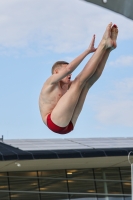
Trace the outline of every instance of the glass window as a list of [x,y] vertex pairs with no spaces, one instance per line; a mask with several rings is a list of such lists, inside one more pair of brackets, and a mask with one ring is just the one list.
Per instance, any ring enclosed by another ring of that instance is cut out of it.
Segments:
[[131,168],[127,167],[122,167],[124,168],[120,168],[121,179],[125,182],[122,182],[123,192],[125,194],[131,194]]
[[[104,168],[102,169],[96,169],[94,170],[95,176],[96,179],[100,179],[98,180],[100,181],[96,181],[96,187],[97,193],[115,194],[122,194],[122,185],[120,179],[120,175],[119,168],[110,168],[104,169]],[[99,180],[103,180],[104,181],[101,181]]]
[[124,197],[112,196],[113,197],[109,196],[102,196],[104,197],[101,196],[97,198],[99,199],[97,200],[125,200]]
[[8,183],[7,173],[0,173],[0,200],[9,200],[9,192],[3,192],[2,191],[2,190],[6,191],[4,190],[9,190]]
[[93,170],[91,169],[79,169],[75,170],[67,170],[68,184],[69,192],[73,192],[90,193],[96,193],[93,174]]
[[6,192],[0,192],[0,200],[10,200],[9,197],[9,193],[8,192],[4,193]]
[[67,181],[64,179],[65,180],[61,179],[62,180],[58,179],[54,179],[50,178],[49,179],[43,178],[44,179],[39,179],[40,191],[53,192],[65,192],[69,191],[67,189]]
[[13,176],[26,177],[37,177],[37,172],[36,171],[34,172],[9,172],[9,176]]
[[111,180],[120,180],[120,175],[119,168],[105,168],[107,169],[103,169],[104,174],[105,172],[106,179]]
[[0,173],[0,190],[9,190],[8,183],[7,173]]
[[10,195],[10,199],[13,200],[40,200],[40,198],[39,194],[36,194],[32,193],[34,194],[22,193],[11,193]]
[[[117,200],[131,200],[131,171],[130,167],[114,168],[83,169],[61,170],[50,170],[35,172],[18,172],[0,173],[0,200],[73,200]],[[119,196],[119,194],[124,194],[122,193],[126,194],[126,197]],[[96,193],[103,193],[101,197],[101,194],[93,194]],[[61,192],[65,192],[65,194],[60,194]],[[9,188],[12,192],[9,193]],[[32,191],[36,192],[38,193],[32,193]],[[103,194],[107,194],[107,196],[104,196]],[[71,192],[68,195],[67,192]],[[8,183],[10,184],[8,188]],[[72,193],[77,193],[75,194],[70,194]],[[7,190],[7,192],[3,191]]]
[[65,170],[48,170],[44,171],[39,171],[38,174],[39,177],[46,177],[59,178],[66,178]]
[[7,173],[0,173],[0,177],[3,176],[7,176]]
[[121,182],[107,182],[107,189],[109,194],[122,194],[122,187]]
[[123,182],[122,185],[123,189],[123,193],[126,194],[131,194],[131,183],[129,182]]
[[9,175],[10,190],[28,191],[38,191],[39,189],[38,183],[37,172],[10,172]]
[[39,181],[40,191],[53,192],[66,192],[68,191],[67,187],[67,183],[66,178],[65,170],[48,170],[46,171],[39,171],[38,173],[39,177]]
[[25,191],[37,191],[39,190],[38,185],[38,180],[26,178],[14,178],[10,177],[9,180],[10,186],[10,190],[14,190]]
[[124,200],[131,200],[131,197],[124,197]]
[[68,195],[60,194],[41,194],[41,200],[69,200]]
[[100,179],[115,180],[120,180],[120,177],[119,168],[101,168],[103,169],[99,168],[98,169],[94,169],[95,177],[96,179]]
[[83,180],[74,180],[70,179],[72,180],[68,180],[68,184],[69,192],[77,192],[81,193],[79,192],[84,193],[96,193],[94,182],[95,181]]
[[86,179],[94,179],[93,174],[93,170],[91,169],[78,169],[74,170],[66,170],[67,176],[67,178],[71,178]]
[[85,194],[79,195],[77,195],[73,194],[75,195],[70,195],[70,200],[96,200],[98,199],[94,196],[84,195]]
[[125,200],[124,197],[112,196],[114,197],[109,197],[109,200]]
[[126,180],[131,181],[131,167],[121,167],[120,170],[121,178],[122,180]]
[[7,173],[0,173],[0,200],[9,200],[9,192],[8,191],[6,192],[2,192],[3,189],[4,191],[7,190],[9,190],[8,183]]

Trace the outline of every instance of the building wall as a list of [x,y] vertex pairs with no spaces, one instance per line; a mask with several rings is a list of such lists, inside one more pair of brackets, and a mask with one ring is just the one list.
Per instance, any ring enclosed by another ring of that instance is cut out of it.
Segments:
[[80,200],[131,200],[131,176],[130,167],[125,167],[121,168],[104,168],[88,169],[56,170],[39,171],[15,172],[0,173],[0,200],[73,200],[71,199]]

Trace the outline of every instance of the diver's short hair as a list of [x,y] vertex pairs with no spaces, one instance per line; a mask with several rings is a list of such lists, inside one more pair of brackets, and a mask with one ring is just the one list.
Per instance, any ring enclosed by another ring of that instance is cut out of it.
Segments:
[[54,64],[52,67],[52,70],[51,71],[53,75],[55,69],[59,67],[62,67],[63,64],[70,64],[68,62],[64,61],[58,61],[55,63]]

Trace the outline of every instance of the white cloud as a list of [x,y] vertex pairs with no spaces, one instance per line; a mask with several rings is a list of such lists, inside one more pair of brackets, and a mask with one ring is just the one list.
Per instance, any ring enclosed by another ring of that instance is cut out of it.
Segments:
[[[92,106],[95,111],[97,120],[101,123],[109,125],[120,125],[124,126],[133,127],[133,76],[132,78],[128,78],[124,79],[121,81],[117,81],[113,86],[113,91],[110,91],[106,93],[106,95],[101,94],[102,98],[98,97],[97,96],[93,97],[91,102]],[[97,100],[98,98],[98,102]]]
[[109,63],[110,65],[119,67],[124,66],[124,67],[129,66],[133,66],[133,56],[131,55],[126,55],[128,56],[124,55],[122,56],[121,56],[117,59],[116,60]]
[[111,21],[119,25],[119,39],[128,39],[133,38],[132,34],[133,30],[132,21],[110,11],[85,2],[78,0],[66,0],[68,1],[62,0],[38,0],[40,1],[32,0],[0,0],[0,40],[1,52],[5,50],[5,46],[7,51],[11,51],[12,53],[13,48],[24,49],[30,53],[32,48],[39,52],[44,52],[44,50],[50,50],[58,52],[69,52],[77,50],[88,47],[88,45],[93,34],[96,33],[97,41],[99,41],[101,37],[106,25]]
[[130,78],[126,78],[122,80],[121,79],[118,83],[118,81],[114,83],[115,89],[113,94],[116,96],[116,95],[119,96],[120,99],[122,95],[123,96],[127,96],[128,99],[128,95],[131,95],[133,99],[133,77]]
[[117,125],[119,125],[133,127],[133,101],[127,100],[123,100],[124,99],[120,100],[116,100],[112,101],[107,100],[107,101],[101,104],[100,105],[98,109],[97,118],[101,123]]

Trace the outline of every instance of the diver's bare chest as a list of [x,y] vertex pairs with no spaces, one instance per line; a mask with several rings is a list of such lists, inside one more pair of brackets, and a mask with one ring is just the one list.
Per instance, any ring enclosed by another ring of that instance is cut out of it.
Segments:
[[54,97],[55,95],[57,99],[59,99],[68,91],[66,90],[59,90],[55,92],[54,95]]
[[45,87],[43,91],[42,89],[43,92],[41,94],[41,101],[43,105],[43,107],[45,107],[47,103],[48,104],[49,104],[50,107],[50,103],[52,107],[56,105],[60,98],[67,92],[68,88],[66,88],[54,87],[54,88],[48,91],[48,90],[46,91]]

